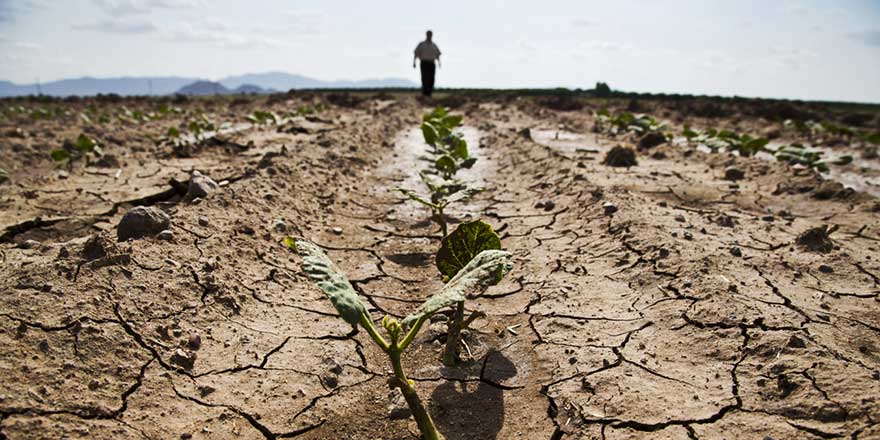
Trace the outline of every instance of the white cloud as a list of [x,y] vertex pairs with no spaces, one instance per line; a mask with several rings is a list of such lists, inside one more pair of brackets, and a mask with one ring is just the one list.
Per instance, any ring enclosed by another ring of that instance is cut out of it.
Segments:
[[296,9],[286,11],[287,22],[290,30],[298,34],[319,34],[323,32],[326,27],[327,15],[319,10],[301,9]]
[[93,0],[96,5],[110,15],[117,16],[147,13],[159,8],[170,9],[176,9],[200,7],[205,5],[202,0]]
[[770,47],[767,60],[776,64],[794,69],[799,69],[809,64],[819,56],[816,52],[801,48],[775,47]]
[[578,44],[578,48],[582,50],[595,51],[618,52],[632,50],[636,47],[630,43],[610,41],[593,40]]
[[156,30],[156,26],[151,22],[144,19],[126,18],[120,19],[104,19],[93,23],[75,24],[71,26],[72,29],[83,31],[92,31],[115,34],[143,34],[152,32]]
[[45,0],[16,0],[14,5],[12,0],[0,0],[0,23],[11,23],[19,16],[35,10],[43,9],[46,7]]
[[186,43],[203,43],[231,49],[274,48],[282,45],[281,40],[257,34],[247,34],[228,31],[222,22],[216,21],[211,23],[198,23],[199,27],[195,27],[190,23],[181,23],[163,33],[166,41]]
[[17,49],[28,50],[38,50],[42,48],[42,45],[35,43],[18,41],[13,43],[12,46]]
[[596,20],[580,17],[572,20],[571,22],[572,26],[579,28],[591,27],[599,24],[600,23]]
[[875,29],[873,30],[868,30],[849,34],[849,37],[857,40],[863,43],[873,46],[880,46],[880,29]]

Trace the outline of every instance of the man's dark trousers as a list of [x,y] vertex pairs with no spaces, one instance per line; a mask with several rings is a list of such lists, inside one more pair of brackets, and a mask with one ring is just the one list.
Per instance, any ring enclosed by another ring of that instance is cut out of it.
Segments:
[[422,93],[425,96],[431,96],[434,87],[435,73],[435,65],[434,61],[421,61],[420,65],[421,69],[421,73]]

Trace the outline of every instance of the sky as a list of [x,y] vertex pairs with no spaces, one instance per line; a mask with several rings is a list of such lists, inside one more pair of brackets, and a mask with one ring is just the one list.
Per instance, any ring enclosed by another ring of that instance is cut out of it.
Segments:
[[0,79],[26,83],[76,77],[181,76],[215,79],[245,73],[284,71],[326,80],[398,77],[418,81],[418,72],[412,68],[412,50],[430,28],[443,54],[437,81],[439,87],[477,87],[500,88],[549,87],[592,88],[597,81],[607,82],[614,90],[866,102],[880,103],[880,0],[616,0],[449,0],[439,1],[379,0],[0,0]]

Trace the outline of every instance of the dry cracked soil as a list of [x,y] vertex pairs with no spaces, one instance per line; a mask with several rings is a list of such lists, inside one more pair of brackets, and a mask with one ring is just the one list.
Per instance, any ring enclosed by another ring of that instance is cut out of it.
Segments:
[[[0,189],[0,439],[157,439],[188,438],[415,439],[419,435],[399,396],[387,385],[391,365],[363,331],[353,336],[323,295],[299,270],[299,259],[280,242],[287,235],[307,237],[324,247],[368,302],[372,318],[405,316],[442,285],[432,260],[441,238],[427,211],[402,199],[392,188],[414,184],[424,147],[414,130],[431,104],[405,94],[298,94],[246,98],[164,99],[182,112],[149,120],[116,117],[124,108],[146,112],[160,104],[157,100],[4,101],[3,105],[53,109],[53,116],[34,120],[25,112],[0,118],[0,165],[11,177]],[[589,103],[579,109],[556,109],[531,98],[462,96],[444,99],[464,119],[471,151],[479,160],[465,177],[487,190],[451,211],[454,222],[481,218],[497,230],[516,267],[502,282],[466,306],[485,313],[466,336],[466,360],[453,369],[439,363],[445,327],[438,321],[420,334],[403,364],[447,439],[749,439],[880,438],[880,203],[868,192],[826,191],[831,183],[811,172],[775,162],[706,152],[675,142],[638,152],[638,165],[623,169],[602,165],[604,155],[613,145],[636,145],[633,139],[592,132],[594,109],[601,105],[626,107],[626,102]],[[182,149],[155,142],[165,131],[198,111],[238,125],[197,147]],[[135,205],[159,209],[170,217],[170,233],[117,242],[117,224]],[[778,130],[780,123],[746,115],[712,120],[690,115],[687,109],[648,103],[674,126],[719,123],[750,130]],[[105,159],[63,168],[52,163],[47,152],[85,132],[103,144]],[[305,106],[322,110],[278,125],[240,124],[253,109],[284,111]],[[836,226],[825,253],[797,244],[799,234],[823,225]],[[220,183],[209,195],[190,201],[185,195],[193,169]],[[724,178],[732,166],[745,176],[734,183]]]

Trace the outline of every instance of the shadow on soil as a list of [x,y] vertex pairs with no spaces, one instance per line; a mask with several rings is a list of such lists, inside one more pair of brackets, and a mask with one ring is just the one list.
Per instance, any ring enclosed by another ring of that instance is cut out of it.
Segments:
[[[431,399],[431,413],[440,432],[449,440],[495,440],[504,423],[504,390],[482,381],[476,382],[468,382],[448,381],[434,390]],[[515,365],[500,352],[492,351],[486,355],[487,366],[484,374],[491,377],[492,381],[496,383],[513,377],[518,373]]]

